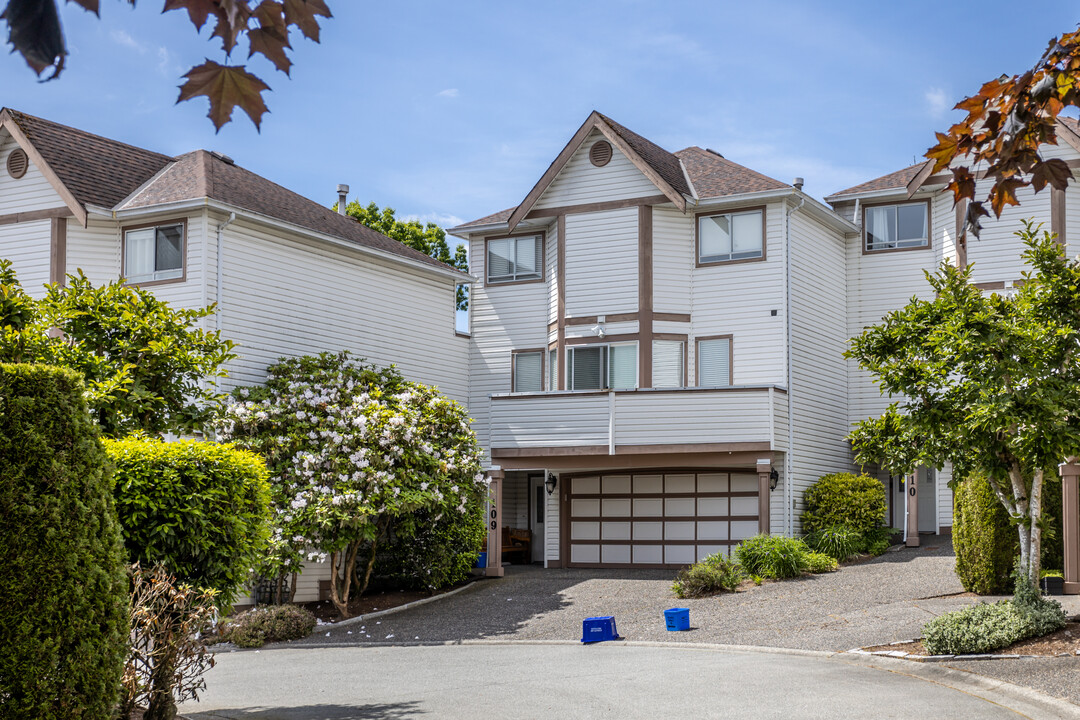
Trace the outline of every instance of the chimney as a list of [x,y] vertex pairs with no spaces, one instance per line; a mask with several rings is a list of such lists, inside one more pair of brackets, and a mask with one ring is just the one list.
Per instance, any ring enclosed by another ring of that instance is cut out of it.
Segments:
[[346,214],[347,195],[350,189],[348,184],[337,184],[338,202],[338,214],[345,216]]
[[796,177],[794,180],[793,185],[796,190],[801,191],[803,187],[804,183],[804,179],[801,177]]

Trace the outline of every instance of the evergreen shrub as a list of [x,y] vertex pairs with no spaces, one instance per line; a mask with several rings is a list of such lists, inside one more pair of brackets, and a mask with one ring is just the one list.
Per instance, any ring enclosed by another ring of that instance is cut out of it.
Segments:
[[822,476],[803,493],[806,509],[801,517],[804,533],[808,534],[831,527],[844,526],[863,536],[884,523],[887,506],[884,485],[877,479],[864,474],[838,473]]
[[773,579],[781,579],[797,577],[807,571],[811,549],[800,539],[776,535],[760,534],[742,541],[735,549],[735,555],[740,565],[749,575]]
[[725,591],[734,592],[746,576],[739,564],[719,552],[707,557],[701,561],[681,570],[673,583],[672,589],[678,598],[693,598],[706,596]]
[[954,491],[953,542],[956,558],[956,573],[965,590],[979,594],[1005,594],[1012,588],[1011,574],[1019,554],[1019,540],[1017,530],[1010,522],[1009,515],[996,496],[988,481],[983,476],[971,476],[958,483]]

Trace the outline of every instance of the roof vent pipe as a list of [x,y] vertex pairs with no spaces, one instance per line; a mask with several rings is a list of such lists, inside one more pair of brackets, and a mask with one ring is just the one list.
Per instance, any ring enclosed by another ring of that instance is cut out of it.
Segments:
[[804,178],[800,177],[796,177],[793,183],[793,187],[797,190],[801,192],[804,184]]
[[338,202],[338,213],[343,216],[346,215],[347,195],[350,189],[349,185],[345,184],[337,184]]

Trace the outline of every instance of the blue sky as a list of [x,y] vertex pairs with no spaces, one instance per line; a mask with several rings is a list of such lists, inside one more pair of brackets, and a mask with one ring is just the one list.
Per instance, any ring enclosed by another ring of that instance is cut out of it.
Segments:
[[955,118],[950,106],[994,75],[1021,72],[1037,60],[1050,37],[1075,28],[1080,16],[1075,2],[1040,0],[1035,13],[1006,2],[534,2],[370,2],[327,0],[336,17],[324,23],[321,45],[297,39],[291,80],[258,59],[248,66],[272,86],[261,134],[238,109],[235,120],[215,136],[203,99],[175,105],[181,74],[207,57],[221,61],[222,54],[206,29],[197,37],[183,12],[160,13],[161,0],[141,0],[134,11],[119,0],[103,0],[101,21],[70,3],[61,9],[71,55],[61,80],[40,84],[17,56],[0,56],[0,104],[172,155],[201,147],[228,153],[241,165],[320,202],[334,203],[337,182],[351,185],[350,198],[392,206],[402,214],[452,224],[512,206],[521,200],[594,107],[672,151],[697,144],[786,182],[799,175],[816,198],[911,164]]

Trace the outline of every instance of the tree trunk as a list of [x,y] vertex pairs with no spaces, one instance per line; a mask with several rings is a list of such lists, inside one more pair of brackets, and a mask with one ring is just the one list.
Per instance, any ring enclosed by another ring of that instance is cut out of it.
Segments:
[[167,649],[155,662],[149,678],[149,696],[147,708],[142,720],[175,720],[177,713],[177,709],[173,694],[177,657],[171,636],[161,642]]
[[289,603],[294,603],[295,601],[296,588],[298,576],[298,572],[294,571],[291,575],[290,587],[289,592]]
[[1040,579],[1042,530],[1039,522],[1041,518],[1042,506],[1042,494],[1044,482],[1044,472],[1041,468],[1034,472],[1029,509],[1030,528],[1029,561],[1027,568],[1027,577],[1032,584],[1038,587]]
[[341,618],[346,619],[350,617],[348,610],[348,604],[353,575],[353,569],[359,549],[359,543],[353,542],[341,551],[330,553],[330,559],[332,572],[331,583],[331,600]]
[[378,539],[378,536],[371,542],[371,548],[362,584],[358,589],[358,595],[362,595],[368,586],[375,562]]

